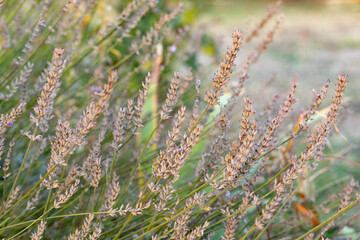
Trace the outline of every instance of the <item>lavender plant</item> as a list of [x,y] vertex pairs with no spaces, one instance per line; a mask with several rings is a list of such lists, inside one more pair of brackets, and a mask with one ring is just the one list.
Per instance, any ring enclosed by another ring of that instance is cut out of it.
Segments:
[[[257,108],[255,96],[247,96],[246,81],[254,81],[248,72],[270,45],[284,18],[279,14],[280,2],[274,3],[253,30],[245,32],[237,29],[233,32],[231,44],[219,63],[210,82],[204,75],[215,66],[201,66],[200,61],[188,61],[201,50],[200,37],[182,22],[181,15],[184,7],[181,3],[166,9],[167,4],[152,0],[134,0],[125,5],[109,5],[103,1],[0,1],[0,112],[1,202],[0,217],[0,235],[2,239],[173,239],[281,239],[285,236],[295,239],[325,239],[332,229],[340,229],[333,236],[337,235],[349,222],[344,216],[354,215],[360,199],[358,182],[353,179],[344,185],[343,192],[327,187],[326,194],[334,194],[328,201],[319,202],[304,193],[304,181],[312,178],[324,165],[327,153],[326,144],[340,115],[348,79],[347,75],[337,76],[330,106],[322,106],[331,85],[328,80],[319,91],[314,91],[312,104],[303,111],[295,109],[297,84],[296,78],[292,79],[289,93],[269,99],[263,108]],[[248,55],[244,55],[242,49],[259,37],[259,43]],[[315,121],[321,108],[325,109],[326,117],[320,121]],[[274,24],[265,34],[264,26]]]

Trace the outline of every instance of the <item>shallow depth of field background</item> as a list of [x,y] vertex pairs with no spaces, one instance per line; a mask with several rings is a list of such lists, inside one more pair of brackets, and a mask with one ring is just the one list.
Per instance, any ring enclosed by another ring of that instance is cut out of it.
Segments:
[[[328,78],[332,80],[330,94],[333,90],[337,75],[343,73],[348,75],[349,84],[345,94],[346,100],[349,107],[347,116],[339,120],[337,124],[340,132],[343,136],[336,135],[331,137],[326,151],[328,155],[352,148],[350,152],[342,156],[358,163],[360,151],[358,147],[360,140],[360,131],[359,127],[360,115],[360,4],[355,1],[283,1],[279,12],[284,14],[284,21],[268,49],[251,68],[249,73],[250,77],[246,83],[245,94],[255,100],[255,106],[265,101],[269,101],[274,94],[287,92],[290,87],[289,83],[294,75],[298,75],[298,90],[297,94],[298,102],[295,107],[299,110],[311,104],[312,89],[320,89]],[[212,36],[225,47],[218,52],[222,53],[231,40],[229,36],[234,28],[239,28],[246,32],[247,30],[251,31],[266,13],[268,6],[275,1],[189,1],[185,6],[194,8],[192,14],[189,9],[185,14],[196,15],[196,24],[200,32],[204,29]],[[318,178],[319,182],[345,178],[352,174],[356,179],[360,179],[359,166],[342,160],[331,160],[331,166],[327,172]],[[273,26],[274,20],[267,24],[265,31],[261,32],[258,38],[240,51],[237,63],[238,71],[244,63],[247,55],[261,40],[267,30]],[[277,79],[267,86],[269,80],[274,73]],[[211,79],[211,70],[207,79]],[[204,57],[203,61],[209,61]],[[321,107],[325,108],[326,104]],[[327,103],[331,100],[327,99]]]

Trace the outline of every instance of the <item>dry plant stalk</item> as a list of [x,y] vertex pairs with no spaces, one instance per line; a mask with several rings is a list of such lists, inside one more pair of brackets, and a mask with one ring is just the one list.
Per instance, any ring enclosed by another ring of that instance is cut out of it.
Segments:
[[213,85],[215,89],[212,89],[206,92],[205,95],[204,100],[210,105],[218,105],[219,98],[222,96],[221,89],[223,89],[226,85],[229,80],[229,77],[232,72],[232,69],[235,64],[234,63],[237,54],[240,49],[243,39],[242,32],[239,30],[235,30],[232,37],[233,42],[232,44],[232,48],[228,50],[226,56],[220,64],[220,68],[218,72],[214,74],[214,77],[212,81]]
[[59,80],[65,65],[63,58],[64,49],[55,48],[52,59],[52,64],[47,71],[47,75],[46,79],[47,81],[43,87],[40,98],[38,98],[37,102],[38,106],[34,107],[35,117],[32,113],[30,116],[32,122],[38,126],[44,132],[48,131],[48,126],[47,122],[48,122],[53,111],[53,104],[58,88],[60,85]]

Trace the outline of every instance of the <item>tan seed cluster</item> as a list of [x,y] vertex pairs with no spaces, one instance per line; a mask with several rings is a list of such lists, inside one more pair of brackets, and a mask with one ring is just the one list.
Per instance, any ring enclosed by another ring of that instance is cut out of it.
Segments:
[[245,103],[242,115],[241,130],[238,139],[234,142],[230,148],[230,152],[225,156],[224,163],[226,167],[224,170],[224,179],[227,183],[233,185],[238,178],[244,178],[249,170],[256,162],[251,160],[251,153],[255,150],[253,149],[255,142],[254,140],[257,132],[257,128],[255,122],[250,124],[250,117],[255,113],[252,109],[252,106],[249,98],[244,98]]
[[59,85],[59,80],[62,74],[65,64],[65,60],[63,60],[63,56],[64,50],[59,48],[55,48],[52,59],[52,63],[50,67],[49,67],[47,71],[47,75],[46,79],[47,81],[44,85],[39,98],[38,98],[37,102],[38,106],[34,107],[35,116],[31,114],[31,121],[37,125],[44,132],[46,132],[48,128],[48,124],[47,123],[53,110],[53,102],[56,95]]
[[[56,129],[55,136],[51,143],[51,157],[49,162],[47,166],[47,171],[49,171],[56,165],[65,165],[65,156],[73,144],[74,140],[74,135],[73,131],[70,126],[69,122],[64,122],[59,119]],[[59,186],[56,177],[58,170],[54,170],[56,171],[51,172],[47,179],[46,178],[41,184],[49,189],[52,188],[56,188]]]
[[150,46],[153,42],[153,39],[156,39],[158,36],[160,31],[166,23],[167,23],[174,19],[177,15],[183,11],[183,4],[181,3],[179,3],[173,10],[172,12],[161,17],[154,25],[155,26],[150,28],[150,29],[142,39],[142,44]]
[[21,187],[22,186],[16,186],[14,190],[12,191],[8,201],[6,201],[6,205],[4,207],[4,211],[8,210],[18,198],[20,193]]
[[68,189],[65,190],[65,192],[60,194],[54,201],[54,208],[56,209],[60,208],[62,204],[66,203],[76,192],[78,190],[78,186],[80,182],[80,180],[78,179],[76,179],[73,184],[70,185]]
[[167,119],[170,117],[169,114],[172,110],[173,106],[177,103],[179,96],[179,92],[181,87],[180,82],[181,82],[179,74],[175,72],[174,74],[174,78],[171,79],[170,87],[168,90],[167,97],[164,104],[162,105],[162,109],[160,112],[161,119]]
[[107,83],[104,86],[102,90],[98,93],[99,97],[98,101],[89,104],[84,112],[82,117],[79,121],[76,127],[76,140],[75,145],[81,146],[85,144],[85,140],[84,138],[90,130],[91,128],[95,127],[95,122],[100,115],[103,111],[105,106],[107,103],[114,88],[114,84],[117,82],[118,77],[115,71],[114,71],[109,75]]
[[95,215],[92,213],[90,213],[84,220],[81,229],[82,230],[76,229],[74,234],[70,234],[70,235],[68,238],[68,240],[74,240],[87,239],[85,238],[89,235],[91,226],[92,226],[92,222],[94,218]]
[[174,152],[175,154],[178,150],[176,144],[180,136],[180,126],[181,122],[183,122],[185,118],[185,112],[186,108],[184,106],[179,109],[177,116],[174,119],[172,128],[168,133],[168,137],[166,141],[166,150],[161,151],[156,159],[156,164],[153,165],[153,173],[155,177],[158,177],[162,179],[166,179],[170,177],[171,173],[171,169],[173,165],[170,163],[170,159],[173,158]]
[[3,113],[0,117],[0,156],[2,156],[4,149],[4,135],[7,129],[12,126],[17,117],[22,113],[24,108],[24,104],[22,102],[17,108],[13,108],[11,112],[8,114],[3,115]]
[[117,197],[120,191],[120,187],[119,178],[116,174],[114,174],[113,179],[107,191],[105,198],[105,202],[100,211],[102,212],[106,212],[108,213],[107,215],[103,215],[102,218],[104,219],[108,216],[115,216],[116,210],[114,207],[116,200]]
[[41,240],[43,238],[44,232],[46,228],[46,224],[47,222],[42,219],[41,220],[41,221],[37,228],[37,230],[31,234],[30,238],[32,239],[30,240]]
[[144,105],[146,100],[148,96],[148,91],[151,80],[151,76],[149,72],[145,79],[145,82],[142,83],[143,89],[144,90],[139,90],[139,96],[137,100],[137,104],[135,107],[135,111],[133,117],[133,121],[135,128],[135,129],[143,127],[142,122],[142,117]]
[[101,150],[101,144],[104,139],[105,135],[105,131],[101,131],[98,138],[85,161],[84,160],[82,169],[83,173],[83,176],[88,183],[93,187],[97,187],[102,176],[101,163],[102,163]]
[[210,105],[217,105],[219,99],[222,94],[221,94],[220,90],[224,88],[229,80],[229,77],[232,72],[232,69],[235,64],[234,63],[237,54],[239,50],[243,40],[242,32],[239,30],[235,30],[232,37],[233,42],[232,44],[232,48],[228,50],[226,56],[222,61],[220,64],[220,68],[218,72],[214,74],[214,77],[212,81],[213,85],[215,89],[212,89],[206,92],[205,95],[204,100]]
[[258,36],[260,30],[264,28],[264,27],[269,21],[278,11],[279,8],[281,4],[281,1],[277,1],[274,5],[270,6],[267,13],[260,22],[255,28],[246,38],[245,42],[248,43],[254,38]]
[[292,84],[292,88],[289,93],[284,103],[281,107],[277,115],[272,120],[270,125],[266,130],[265,134],[262,140],[259,144],[261,149],[257,150],[259,156],[265,153],[269,148],[271,143],[274,139],[276,131],[280,127],[282,122],[286,119],[287,115],[291,110],[291,107],[295,104],[296,100],[294,96],[296,91],[297,84],[296,86],[296,78],[295,78]]

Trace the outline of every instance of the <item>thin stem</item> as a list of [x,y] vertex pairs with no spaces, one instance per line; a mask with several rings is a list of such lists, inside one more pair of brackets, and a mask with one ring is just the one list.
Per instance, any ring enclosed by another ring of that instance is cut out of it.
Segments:
[[[29,194],[33,191],[49,176],[56,168],[59,164],[60,163],[57,163],[33,186],[27,193],[16,202],[4,213],[3,214],[0,218],[4,217],[7,213],[8,213],[23,200],[26,199]],[[75,145],[73,145],[65,154],[59,161],[59,162],[68,154],[74,149]]]
[[44,215],[47,210],[47,207],[49,203],[51,196],[51,190],[52,190],[50,187],[48,194],[47,200],[45,205],[44,208]]
[[25,228],[16,234],[9,238],[9,239],[13,239],[19,235],[24,232],[37,222],[42,218],[49,212],[53,209],[51,207],[48,211],[43,214],[29,225]]
[[246,231],[246,234],[240,239],[242,240],[246,239],[247,236],[255,229],[255,225],[253,224],[249,230],[247,233]]
[[[24,156],[20,167],[13,184],[11,189],[9,193],[6,201],[4,205],[3,206],[3,212],[7,204],[15,187],[18,180],[21,172],[25,163],[27,157],[31,147],[33,140],[32,142],[31,138],[27,148],[26,152]],[[34,131],[32,136],[35,137],[36,132],[37,130],[37,126]]]
[[95,207],[95,203],[96,193],[96,187],[94,187],[93,190],[93,195],[92,206],[92,210],[91,211],[93,212]]
[[148,145],[153,135],[156,131],[160,124],[161,119],[158,124],[157,124],[148,138],[146,143],[142,151],[140,156],[137,161],[128,181],[127,182],[120,195],[120,196],[116,202],[115,205],[116,207],[119,204],[122,198],[122,197],[127,190],[134,175],[140,162],[146,151]]
[[[131,134],[131,136],[117,149],[116,150],[113,157],[110,169],[110,171],[106,179],[106,184],[105,188],[104,193],[106,193],[107,189],[109,185],[112,174],[114,170],[115,163],[117,159],[117,155],[120,150],[132,139],[135,134]],[[104,194],[103,194],[101,202],[101,206],[104,203],[106,194]]]
[[[192,208],[196,205],[196,203],[186,208],[182,211],[165,221],[159,225],[153,228],[136,238],[133,240],[137,240],[158,229],[165,225],[171,221],[175,219],[179,216],[186,212]],[[211,194],[211,193],[216,190],[214,190],[214,189],[210,191],[207,195]]]
[[[112,66],[110,70],[109,71],[109,72],[116,69],[121,65],[123,64],[135,54],[136,54],[136,51],[133,51],[130,53],[122,59]],[[144,45],[142,42],[141,46],[140,44],[138,49],[141,49]]]
[[[60,215],[50,216],[46,218],[48,219],[55,219],[62,218],[73,217],[82,216],[86,216],[90,214],[92,214],[88,212],[83,212],[85,213],[80,213],[68,214]],[[24,222],[22,222],[8,226],[5,227],[0,229],[0,231],[1,231],[23,225],[35,222],[39,220],[37,219],[33,220],[29,220]],[[104,214],[108,214],[111,212],[93,212],[94,215]],[[47,213],[51,210],[49,210],[45,213]],[[0,224],[3,225],[5,224]]]
[[116,240],[117,240],[127,225],[131,220],[134,216],[132,215],[133,214],[129,215],[125,222],[122,226],[118,233],[117,233],[113,239]]
[[256,240],[258,240],[262,235],[263,234],[264,234],[267,229],[268,229],[272,222],[275,218],[281,211],[287,203],[294,195],[296,190],[293,190],[292,192],[285,201],[282,205],[273,216],[266,226],[265,226],[255,239]]
[[295,239],[298,240],[305,238],[308,235],[320,229],[345,213],[350,210],[358,204],[359,204],[360,198],[359,198],[353,202],[346,207],[329,218],[328,219],[317,226],[310,230],[306,233]]
[[349,220],[331,237],[331,240],[335,238],[334,237],[344,229],[349,223],[355,219],[360,212],[360,208],[357,213]]

